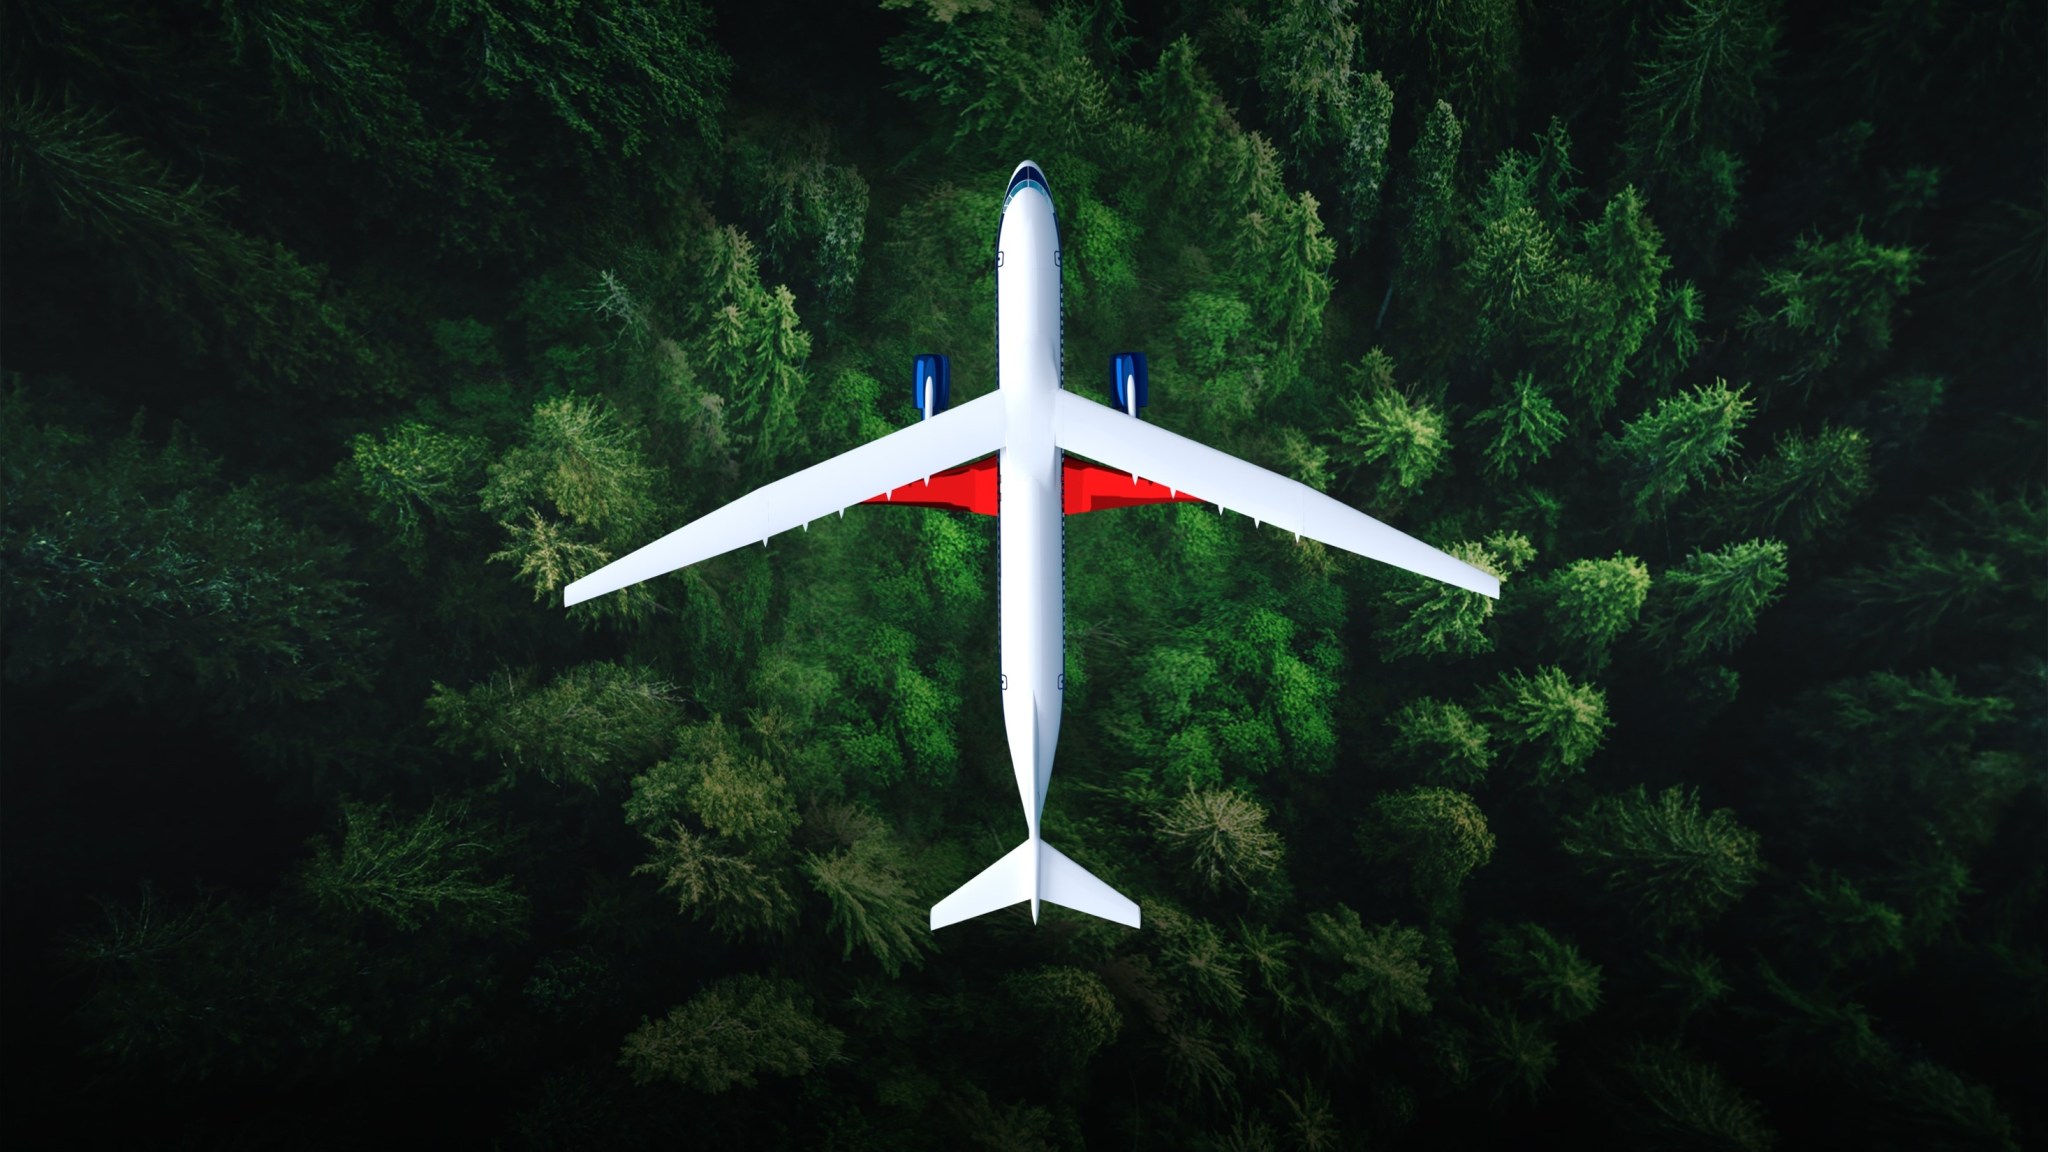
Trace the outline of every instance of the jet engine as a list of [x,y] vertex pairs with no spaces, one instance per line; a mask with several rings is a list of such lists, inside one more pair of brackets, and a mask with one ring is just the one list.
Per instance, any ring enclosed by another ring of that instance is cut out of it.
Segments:
[[1111,366],[1111,394],[1118,409],[1135,418],[1148,401],[1148,376],[1146,355],[1139,352],[1125,352],[1113,355]]
[[912,402],[927,420],[945,410],[949,401],[950,366],[948,357],[940,354],[920,354],[914,357],[912,389]]

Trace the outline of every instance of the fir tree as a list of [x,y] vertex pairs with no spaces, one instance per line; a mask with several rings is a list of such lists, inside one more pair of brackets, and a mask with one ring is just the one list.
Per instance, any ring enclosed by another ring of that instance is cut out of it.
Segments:
[[756,1086],[758,1075],[799,1076],[839,1059],[845,1035],[814,1017],[808,1000],[793,983],[754,975],[743,975],[720,980],[660,1020],[644,1020],[621,1047],[620,1063],[640,1085],[665,1079],[709,1094]]
[[1633,791],[1600,798],[1583,815],[1568,820],[1563,847],[1590,874],[1630,903],[1632,910],[1654,928],[1665,931],[1703,925],[1735,903],[1757,879],[1763,865],[1758,854],[1759,836],[1737,823],[1729,809],[1701,813],[1696,795],[1680,787],[1669,788],[1653,799],[1640,784]]
[[1759,613],[1777,600],[1787,577],[1784,545],[1774,540],[1752,540],[1709,552],[1695,552],[1685,563],[1662,574],[1648,604],[1645,638],[1672,662],[1689,662],[1710,654],[1730,652],[1754,631]]
[[1496,842],[1484,815],[1469,796],[1447,788],[1419,788],[1380,796],[1358,832],[1359,844],[1368,859],[1389,867],[1399,879],[1394,886],[1406,889],[1434,914],[1449,911],[1468,875],[1490,862]]
[[1717,473],[1737,447],[1737,435],[1749,419],[1754,407],[1741,386],[1731,390],[1719,379],[1711,386],[1698,388],[1690,394],[1658,401],[1646,414],[1625,425],[1613,449],[1626,470],[1628,496],[1636,521],[1647,521],[1663,513],[1673,502]]

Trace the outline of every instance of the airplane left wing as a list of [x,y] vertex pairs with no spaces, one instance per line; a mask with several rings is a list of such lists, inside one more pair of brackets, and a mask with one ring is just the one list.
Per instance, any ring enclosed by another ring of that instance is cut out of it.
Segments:
[[1318,541],[1489,597],[1499,597],[1499,579],[1300,483],[1065,390],[1055,393],[1054,436],[1059,447],[1133,474]]
[[764,486],[569,584],[563,592],[566,607],[768,538],[886,492],[996,451],[1002,446],[1005,422],[1004,400],[998,390]]

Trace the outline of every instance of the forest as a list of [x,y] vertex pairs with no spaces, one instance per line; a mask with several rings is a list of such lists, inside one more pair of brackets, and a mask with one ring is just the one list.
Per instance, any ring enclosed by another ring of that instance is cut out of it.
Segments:
[[[2048,1146],[2048,15],[2038,0],[862,0],[180,0],[3,0],[0,33],[0,1032],[9,1144],[174,1149],[1161,1149],[1232,1152],[1477,1148],[2000,1150]],[[1067,517],[1065,708],[1045,837],[1143,907],[1142,929],[1023,904],[933,933],[928,908],[1019,840],[999,701],[994,517],[869,506],[565,610],[563,585],[760,485],[912,423],[911,358],[950,355],[955,406],[996,388],[994,238],[1010,169],[1030,157],[1046,172],[1061,227],[1065,386],[1103,400],[1113,353],[1149,354],[1149,420],[1287,475],[1500,576],[1497,602],[1190,502]]]

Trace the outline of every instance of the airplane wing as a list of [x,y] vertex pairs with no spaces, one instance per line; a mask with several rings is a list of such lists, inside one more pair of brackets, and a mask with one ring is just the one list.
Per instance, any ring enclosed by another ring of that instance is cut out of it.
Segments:
[[563,592],[566,607],[768,538],[886,492],[993,452],[1002,447],[1005,421],[1001,392],[992,392],[958,407],[907,427],[764,486],[568,585]]
[[1059,447],[1133,474],[1326,544],[1497,599],[1500,579],[1422,542],[1305,485],[1070,392],[1059,391],[1054,405],[1055,439]]

